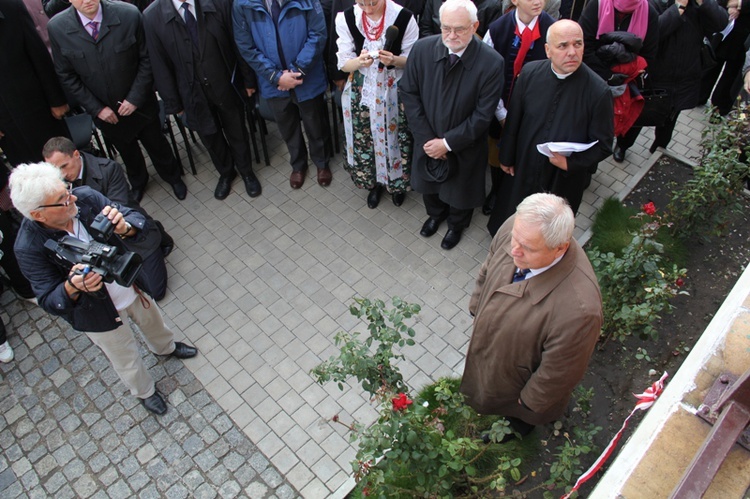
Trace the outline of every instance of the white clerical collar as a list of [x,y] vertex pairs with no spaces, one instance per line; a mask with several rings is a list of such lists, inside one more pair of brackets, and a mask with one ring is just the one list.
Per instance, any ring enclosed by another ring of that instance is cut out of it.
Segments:
[[559,79],[563,80],[571,76],[575,71],[570,73],[565,74],[557,73],[552,66],[551,64],[550,67],[554,75]]
[[518,30],[518,33],[523,33],[524,29],[528,27],[529,29],[533,30],[538,20],[538,16],[534,17],[528,25],[524,24],[520,19],[518,16],[517,9],[514,12],[517,26]]

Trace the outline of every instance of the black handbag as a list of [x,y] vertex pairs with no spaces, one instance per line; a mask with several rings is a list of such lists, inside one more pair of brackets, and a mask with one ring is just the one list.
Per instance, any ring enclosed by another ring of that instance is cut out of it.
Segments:
[[673,98],[671,93],[668,89],[652,88],[646,88],[639,91],[645,100],[643,109],[633,126],[635,127],[652,126],[663,126],[671,116],[673,112]]
[[704,72],[713,68],[720,63],[716,54],[716,50],[719,44],[722,40],[722,36],[721,33],[716,33],[709,37],[704,37],[700,52],[701,68]]

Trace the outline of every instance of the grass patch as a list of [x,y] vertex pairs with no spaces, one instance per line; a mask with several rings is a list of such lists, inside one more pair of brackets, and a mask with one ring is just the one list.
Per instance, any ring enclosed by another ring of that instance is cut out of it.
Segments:
[[[630,243],[638,229],[647,219],[635,218],[640,210],[625,206],[617,198],[608,198],[597,213],[592,228],[592,237],[588,243],[588,247],[595,247],[605,253],[613,253],[617,256],[622,256],[623,249]],[[667,261],[683,268],[687,261],[687,251],[684,245],[666,230],[660,230],[656,238],[657,242],[664,245],[664,256]]]

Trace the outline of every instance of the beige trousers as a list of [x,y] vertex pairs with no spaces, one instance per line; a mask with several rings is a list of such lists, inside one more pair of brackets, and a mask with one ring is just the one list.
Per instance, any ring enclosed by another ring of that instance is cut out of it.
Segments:
[[128,317],[139,327],[145,342],[151,352],[158,355],[167,355],[173,352],[175,347],[173,332],[166,326],[156,303],[146,294],[142,292],[128,308],[119,311],[122,322],[121,326],[111,331],[103,332],[85,332],[91,341],[101,349],[108,358],[122,381],[134,396],[143,399],[150,397],[155,391],[155,384],[142,360],[138,350],[138,342],[128,321]]

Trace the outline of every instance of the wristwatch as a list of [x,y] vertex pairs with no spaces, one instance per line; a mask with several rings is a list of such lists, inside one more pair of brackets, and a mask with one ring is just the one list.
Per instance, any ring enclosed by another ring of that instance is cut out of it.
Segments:
[[124,233],[120,234],[119,235],[120,238],[124,239],[128,237],[128,233],[131,231],[132,227],[132,225],[128,222],[126,220],[125,224],[126,226],[126,230]]

